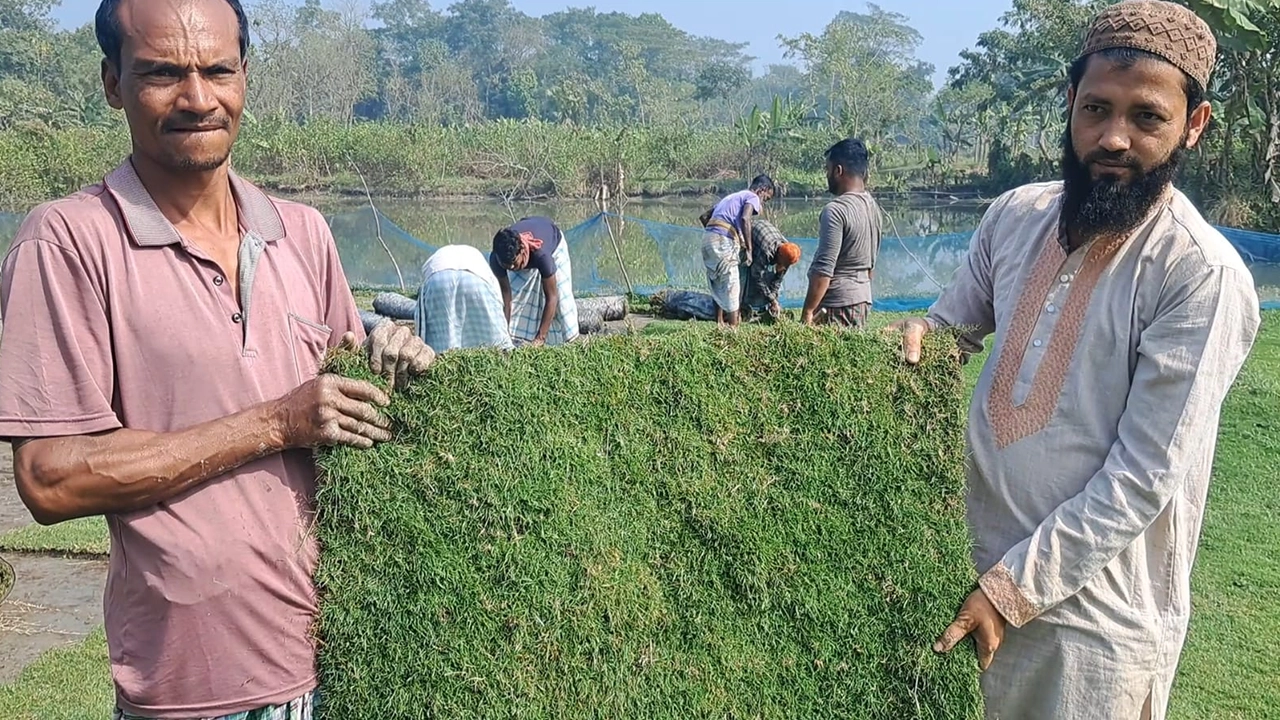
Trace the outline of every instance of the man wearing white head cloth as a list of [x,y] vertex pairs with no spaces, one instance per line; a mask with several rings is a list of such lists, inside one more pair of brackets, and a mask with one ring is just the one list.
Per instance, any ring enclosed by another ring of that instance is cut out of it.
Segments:
[[513,343],[504,312],[502,291],[485,255],[474,247],[463,245],[448,245],[438,249],[424,264],[415,317],[415,331],[426,345],[441,353],[456,349],[487,347],[512,349]]
[[980,579],[934,649],[945,653],[970,634],[976,643],[988,718],[1004,720],[1163,720],[1191,613],[1189,578],[1198,543],[1223,400],[1253,344],[1260,320],[1254,281],[1236,251],[1171,183],[1181,157],[1200,140],[1212,114],[1205,95],[1217,48],[1207,24],[1182,6],[1159,0],[1129,0],[1100,11],[1071,70],[1061,181],[1028,185],[1006,192],[990,207],[974,236],[968,258],[926,317],[898,322],[908,362],[918,361],[922,334],[944,327],[977,327],[961,344],[970,352],[994,332],[995,338],[970,408],[967,512]]

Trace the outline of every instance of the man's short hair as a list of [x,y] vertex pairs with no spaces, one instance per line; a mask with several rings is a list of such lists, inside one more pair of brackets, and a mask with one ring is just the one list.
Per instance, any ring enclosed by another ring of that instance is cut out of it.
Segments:
[[[1078,90],[1079,84],[1087,70],[1090,58],[1100,56],[1127,70],[1141,60],[1146,59],[1172,64],[1162,56],[1143,50],[1127,47],[1112,47],[1079,57],[1069,66],[1069,87]],[[1184,70],[1179,69],[1183,77],[1187,108],[1187,118],[1205,101],[1205,90],[1199,81]]]
[[510,267],[514,262],[522,247],[522,243],[518,234],[510,228],[504,228],[496,233],[493,240],[493,253],[502,267]]
[[865,178],[868,174],[870,154],[864,142],[858,138],[846,138],[836,143],[827,150],[825,154],[826,160],[832,164],[841,168],[845,174],[857,177]]
[[[102,0],[95,15],[95,33],[98,44],[106,60],[119,68],[123,42],[123,34],[119,18],[119,7],[122,0]],[[247,58],[250,41],[250,34],[248,20],[240,0],[225,0],[233,10],[238,20],[240,53],[242,62]]]
[[776,194],[776,185],[769,175],[765,174],[760,174],[753,179],[750,184],[749,189],[753,191],[769,191]]

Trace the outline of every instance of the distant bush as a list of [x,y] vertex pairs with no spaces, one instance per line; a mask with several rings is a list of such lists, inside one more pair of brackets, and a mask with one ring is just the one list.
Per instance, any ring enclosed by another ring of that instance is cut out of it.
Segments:
[[[414,125],[372,121],[348,126],[327,119],[303,124],[268,119],[245,123],[232,156],[236,171],[272,189],[363,193],[366,182],[373,194],[407,196],[591,197],[602,184],[636,195],[706,190],[719,191],[742,188],[750,177],[764,170],[806,189],[824,189],[821,154],[834,139],[817,132],[798,142],[767,148],[748,148],[734,128],[702,128],[679,126],[587,126],[531,120],[499,120],[464,126]],[[121,121],[106,126],[59,129],[37,126],[0,130],[0,209],[18,210],[99,181],[129,153],[130,142],[126,126]],[[891,157],[879,159],[888,167],[897,162]],[[908,180],[895,175],[892,182],[900,185]]]

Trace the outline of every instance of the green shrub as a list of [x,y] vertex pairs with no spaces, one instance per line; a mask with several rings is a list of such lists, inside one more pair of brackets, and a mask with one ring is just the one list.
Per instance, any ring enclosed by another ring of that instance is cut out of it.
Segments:
[[[921,367],[904,367],[892,341],[878,335],[778,326],[726,332],[696,328],[654,336],[612,336],[551,350],[465,351],[448,354],[389,406],[398,437],[372,451],[332,450],[320,454],[320,670],[327,718],[351,718],[957,718],[981,717],[976,663],[968,647],[940,657],[930,647],[974,584],[963,512],[963,390],[959,367],[942,338],[931,339]],[[328,367],[356,377],[369,377],[359,356],[337,355]]]

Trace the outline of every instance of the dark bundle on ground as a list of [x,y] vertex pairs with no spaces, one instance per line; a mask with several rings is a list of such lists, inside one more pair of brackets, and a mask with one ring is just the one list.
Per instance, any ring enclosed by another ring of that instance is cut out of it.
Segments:
[[416,300],[395,292],[382,292],[375,296],[372,303],[374,310],[379,314],[398,320],[411,320],[415,318],[417,305]]
[[[398,437],[370,452],[339,449],[323,453],[319,508],[321,618],[318,629],[325,716],[330,719],[417,718],[758,718],[973,719],[981,716],[976,664],[970,647],[939,657],[930,648],[974,584],[963,512],[963,390],[951,340],[933,339],[919,368],[901,364],[895,342],[882,336],[783,325],[721,332],[702,326],[656,337],[621,335],[542,350],[462,351],[445,355],[389,407]],[[368,378],[360,357],[340,354],[329,361],[335,371]]]
[[392,318],[377,313],[364,310],[360,310],[359,314],[363,328],[366,334],[371,333],[376,326],[384,322],[394,322]]
[[579,328],[579,332],[584,335],[598,333],[604,329],[604,319],[600,313],[593,309],[579,308],[577,313]]
[[579,313],[585,311],[592,312],[599,315],[603,321],[619,321],[625,318],[627,313],[627,296],[604,296],[602,297],[583,297],[575,300]]
[[660,317],[683,320],[695,319],[700,320],[717,320],[717,304],[711,295],[695,291],[668,289],[654,294],[650,299],[650,305],[653,312]]

